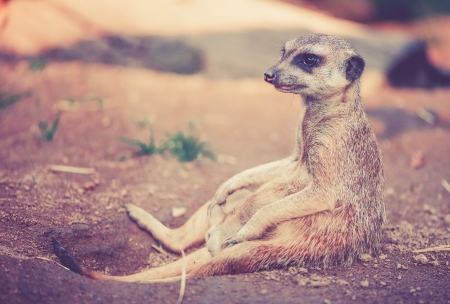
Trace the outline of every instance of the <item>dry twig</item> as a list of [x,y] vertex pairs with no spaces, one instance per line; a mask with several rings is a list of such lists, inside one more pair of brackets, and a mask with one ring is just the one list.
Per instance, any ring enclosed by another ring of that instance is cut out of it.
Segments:
[[70,271],[70,269],[59,263],[53,260],[43,257],[37,256],[39,257],[34,257],[34,259],[38,259],[50,262],[59,266],[65,269]]
[[161,246],[157,247],[156,245],[152,244],[151,247],[155,249],[157,251],[162,254],[167,254],[167,253]]
[[180,250],[182,254],[182,258],[184,259],[184,263],[182,269],[181,281],[180,290],[180,294],[178,299],[177,304],[181,304],[185,293],[186,281],[186,277],[187,263],[185,254],[183,249],[180,245]]
[[428,252],[435,251],[450,251],[450,245],[440,245],[442,246],[431,247],[417,250],[413,250],[413,252],[418,253]]
[[81,174],[93,174],[95,173],[95,169],[93,168],[85,168],[69,166],[61,165],[50,165],[49,168],[51,171],[60,172],[70,173]]

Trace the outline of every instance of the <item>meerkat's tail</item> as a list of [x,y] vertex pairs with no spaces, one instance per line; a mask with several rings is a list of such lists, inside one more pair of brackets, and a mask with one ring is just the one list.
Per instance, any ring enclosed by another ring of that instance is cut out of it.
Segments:
[[70,270],[81,275],[94,279],[103,279],[108,276],[103,274],[93,271],[87,269],[80,264],[55,238],[52,238],[52,243],[53,251],[60,261],[62,265],[66,267]]

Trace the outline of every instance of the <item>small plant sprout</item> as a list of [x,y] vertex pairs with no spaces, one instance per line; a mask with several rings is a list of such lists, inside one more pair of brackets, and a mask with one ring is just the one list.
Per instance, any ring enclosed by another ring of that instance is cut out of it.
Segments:
[[44,58],[34,57],[29,60],[28,65],[29,70],[33,72],[42,72],[45,68],[47,64],[46,60]]
[[119,140],[124,143],[141,149],[140,154],[150,156],[156,154],[161,154],[167,152],[178,159],[181,162],[190,162],[196,160],[200,160],[204,158],[208,158],[215,161],[216,158],[213,152],[208,148],[209,143],[200,140],[195,129],[195,125],[191,122],[189,125],[189,133],[185,135],[182,131],[172,134],[167,134],[167,139],[158,146],[155,143],[153,127],[150,127],[150,142],[147,144],[139,140],[126,137],[120,137]]
[[41,137],[45,140],[48,141],[52,141],[56,132],[59,122],[60,117],[59,113],[58,113],[53,122],[50,128],[49,127],[47,122],[45,121],[39,121],[38,125],[41,133]]
[[191,121],[189,124],[189,133],[187,135],[180,131],[174,134],[167,134],[168,139],[162,143],[161,147],[161,151],[168,151],[181,162],[190,162],[196,160],[200,160],[204,158],[208,158],[215,161],[216,159],[215,155],[208,147],[209,143],[200,140],[197,134],[195,126]]
[[30,92],[26,92],[18,94],[9,95],[2,92],[0,92],[0,109],[3,110],[10,106],[14,105],[16,103],[22,99],[31,95],[31,93]]
[[120,137],[119,140],[124,143],[141,149],[140,154],[150,156],[161,152],[159,150],[155,143],[153,127],[150,127],[150,137],[149,144],[147,144],[137,139],[134,139],[126,137]]

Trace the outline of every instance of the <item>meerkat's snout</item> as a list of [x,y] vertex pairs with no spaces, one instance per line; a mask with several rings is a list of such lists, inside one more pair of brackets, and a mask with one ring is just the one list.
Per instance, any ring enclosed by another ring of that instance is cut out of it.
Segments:
[[270,69],[265,72],[264,75],[264,80],[269,83],[272,84],[273,84],[274,78],[275,78],[275,74],[273,70],[272,69],[271,67]]

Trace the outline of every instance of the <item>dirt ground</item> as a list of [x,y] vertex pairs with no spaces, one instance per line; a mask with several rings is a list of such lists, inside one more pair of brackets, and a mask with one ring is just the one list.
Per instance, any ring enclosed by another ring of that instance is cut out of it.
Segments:
[[[31,71],[27,60],[13,63],[2,62],[0,78],[3,89],[10,94],[28,94],[15,104],[0,110],[0,303],[177,303],[181,283],[149,284],[94,281],[60,267],[50,245],[51,237],[56,238],[88,268],[114,275],[129,274],[177,259],[178,255],[156,251],[158,242],[129,219],[123,206],[131,202],[151,212],[170,228],[180,226],[195,210],[210,198],[221,183],[242,170],[287,156],[293,148],[294,134],[301,102],[298,97],[277,92],[260,78],[211,80],[202,75],[182,76],[136,68],[76,62],[48,62],[43,71]],[[293,268],[256,273],[187,280],[184,303],[450,303],[450,251],[426,251],[426,265],[414,260],[413,250],[450,244],[450,89],[438,89],[430,91],[408,89],[398,90],[383,84],[375,93],[364,95],[363,103],[378,136],[385,164],[388,223],[383,230],[382,254],[369,261],[362,261],[349,268],[313,269]],[[187,129],[189,121],[194,121],[202,140],[207,140],[218,156],[218,162],[206,160],[183,164],[172,158],[139,156],[136,149],[119,141],[121,135],[148,141],[149,123],[153,124],[157,142],[169,133]],[[53,141],[41,139],[38,121],[52,122],[59,112],[60,122]],[[50,171],[51,164],[95,168],[95,173],[86,175]],[[172,207],[185,207],[188,211],[178,219],[172,216]],[[435,124],[426,123],[424,113],[436,118]]]
[[[89,268],[116,275],[127,274],[160,264],[176,257],[159,253],[150,246],[156,241],[129,220],[123,206],[131,202],[152,212],[164,223],[172,227],[179,226],[203,203],[211,197],[220,183],[241,170],[288,155],[291,150],[300,102],[297,97],[278,93],[260,79],[213,81],[197,76],[178,76],[135,69],[73,63],[50,64],[41,72],[30,72],[26,61],[13,66],[1,77],[18,93],[31,90],[32,95],[1,111],[0,229],[1,267],[1,300],[8,303],[44,302],[49,303],[85,303],[90,301],[128,303],[147,301],[174,303],[178,296],[179,284],[150,285],[97,282],[77,275],[39,257],[57,261],[49,245],[50,237],[56,237]],[[450,241],[450,194],[441,184],[443,179],[450,180],[449,154],[450,150],[450,108],[448,104],[449,91],[392,90],[386,87],[378,96],[365,98],[365,106],[379,137],[384,156],[387,182],[387,213],[389,222],[384,231],[382,256],[346,269],[309,270],[305,275],[293,269],[242,275],[189,280],[184,303],[235,302],[322,302],[326,299],[335,302],[361,301],[399,303],[444,303],[450,299],[450,257],[446,251],[425,253],[430,263],[423,265],[415,264],[411,250],[446,244]],[[135,149],[117,140],[122,135],[147,140],[150,130],[140,127],[145,119],[153,121],[157,141],[167,133],[185,129],[190,120],[197,122],[202,138],[209,141],[220,158],[218,163],[207,160],[183,165],[174,159],[135,156]],[[36,123],[40,120],[52,121],[59,109],[61,113],[60,123],[53,141],[45,142],[40,137]],[[50,163],[96,168],[92,175],[50,172]],[[415,115],[421,106],[438,113],[440,123],[431,127]],[[414,169],[409,162],[421,152],[425,161],[421,168]],[[187,213],[179,218],[172,218],[171,207],[187,207]],[[84,190],[85,183],[95,183],[94,190]],[[370,284],[366,287],[361,286],[365,280]],[[104,101],[101,107],[97,97]]]

